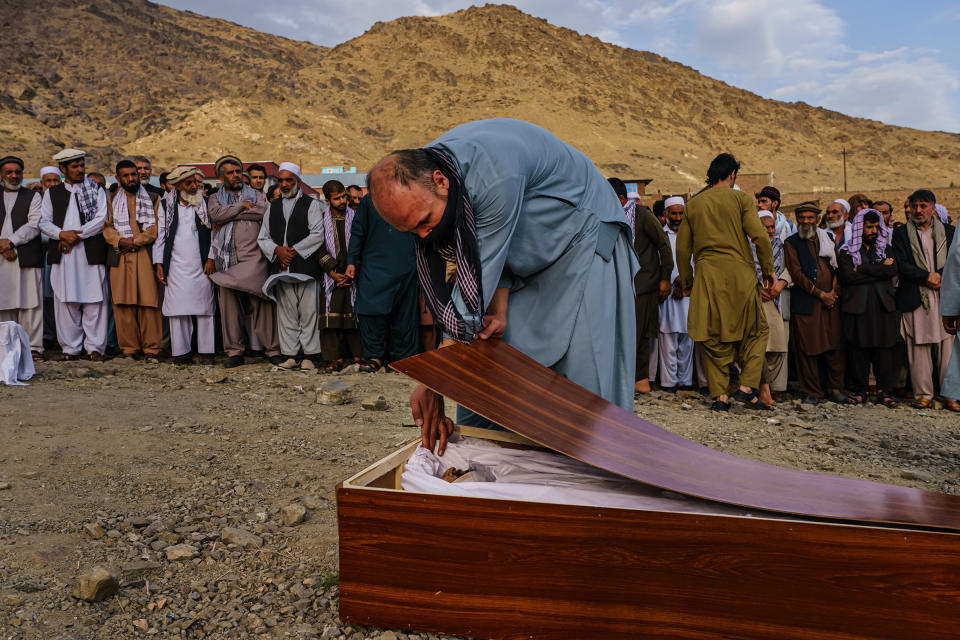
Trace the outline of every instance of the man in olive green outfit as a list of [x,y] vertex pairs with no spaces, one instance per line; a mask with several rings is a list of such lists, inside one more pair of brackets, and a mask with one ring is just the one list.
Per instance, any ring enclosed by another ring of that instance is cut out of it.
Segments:
[[677,262],[682,288],[691,291],[687,328],[691,339],[702,344],[704,366],[715,411],[729,410],[729,367],[738,362],[742,368],[739,389],[733,397],[750,408],[771,409],[756,397],[765,357],[768,330],[749,239],[755,244],[765,287],[772,288],[774,267],[771,243],[758,217],[755,203],[749,195],[733,188],[740,164],[729,154],[720,154],[712,161],[707,174],[707,187],[689,201],[677,235]]

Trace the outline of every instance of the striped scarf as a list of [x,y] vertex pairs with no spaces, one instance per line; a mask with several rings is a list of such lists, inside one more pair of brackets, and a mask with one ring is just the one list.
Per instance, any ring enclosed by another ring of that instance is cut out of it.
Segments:
[[[238,257],[236,247],[233,241],[233,234],[235,221],[231,220],[218,230],[214,230],[212,241],[217,271],[224,271],[238,263]],[[211,197],[216,197],[219,203],[225,207],[241,201],[257,202],[257,192],[248,185],[243,184],[239,192],[233,192],[223,186]]]
[[73,185],[73,191],[76,195],[80,215],[83,224],[90,222],[96,215],[98,207],[97,205],[100,192],[100,187],[92,178],[87,177],[78,185]]
[[[130,224],[130,216],[127,203],[127,191],[121,187],[112,202],[113,220],[113,226],[122,238],[130,238],[134,236],[134,232]],[[155,224],[156,221],[153,204],[145,188],[141,184],[135,196],[136,221],[141,231]]]
[[[418,237],[415,242],[418,276],[425,301],[435,322],[452,338],[460,342],[468,342],[479,331],[484,311],[481,268],[475,224],[475,215],[457,168],[449,156],[436,148],[425,148],[426,152],[437,162],[443,175],[449,180],[450,186],[444,216],[455,215],[455,229],[453,239],[442,246],[426,242]],[[469,327],[457,309],[452,298],[452,289],[445,277],[447,261],[456,263],[457,281],[467,312],[475,318],[474,325]]]
[[637,204],[635,200],[628,199],[627,203],[622,206],[627,219],[631,232],[631,239],[636,237],[635,227],[636,209]]
[[[326,250],[329,255],[336,259],[338,255],[337,231],[331,210],[328,206],[322,217]],[[347,205],[344,224],[345,234],[343,245],[345,251],[349,246],[352,223],[356,212]],[[326,308],[328,312],[331,306],[332,296],[335,284],[332,278],[325,273],[323,279]],[[356,280],[350,284],[351,306],[355,306],[356,292]]]

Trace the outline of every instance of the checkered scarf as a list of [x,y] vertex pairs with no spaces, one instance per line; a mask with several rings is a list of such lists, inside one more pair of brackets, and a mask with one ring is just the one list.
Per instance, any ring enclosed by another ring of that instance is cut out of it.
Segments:
[[635,200],[628,199],[627,203],[622,206],[631,230],[631,239],[636,237],[635,229],[636,207],[637,205]]
[[476,318],[474,324],[478,325],[484,313],[482,283],[482,274],[475,225],[475,215],[456,166],[447,154],[435,148],[425,148],[426,152],[439,164],[441,171],[450,183],[445,215],[455,215],[454,239],[441,247],[417,237],[415,243],[418,275],[425,301],[435,322],[452,338],[461,342],[467,342],[480,330],[480,326],[468,326],[456,308],[452,296],[452,289],[445,277],[447,262],[455,262],[457,269],[457,283],[468,313]]
[[860,250],[862,246],[862,239],[864,220],[864,215],[868,212],[873,212],[879,217],[880,226],[874,249],[873,259],[877,262],[883,262],[886,257],[885,253],[886,247],[890,242],[892,231],[886,224],[882,214],[870,208],[859,211],[851,223],[850,232],[841,247],[839,251],[848,253],[853,263],[858,268],[861,264],[861,257]]
[[[121,187],[112,202],[113,225],[121,237],[130,238],[135,235],[130,225],[130,216],[127,203],[127,191]],[[153,204],[145,188],[141,184],[135,196],[136,219],[141,231],[155,224],[156,220]]]
[[[233,233],[235,221],[230,221],[218,230],[214,231],[212,240],[213,250],[215,257],[217,271],[225,271],[239,262],[236,248],[233,239]],[[229,206],[241,201],[257,202],[257,191],[248,185],[244,184],[239,192],[231,192],[223,185],[214,195],[222,206]]]
[[[337,259],[337,230],[329,205],[322,215],[326,251],[331,256]],[[348,206],[346,210],[344,227],[345,235],[343,246],[348,249],[350,243],[352,223],[356,212]],[[326,307],[329,311],[331,305],[332,295],[335,285],[333,279],[325,273],[323,279]],[[356,280],[350,284],[351,304],[355,306],[356,292]]]
[[100,187],[92,178],[86,177],[83,182],[73,187],[74,193],[76,196],[80,214],[82,221],[82,225],[88,223],[96,216],[98,200],[100,192]]

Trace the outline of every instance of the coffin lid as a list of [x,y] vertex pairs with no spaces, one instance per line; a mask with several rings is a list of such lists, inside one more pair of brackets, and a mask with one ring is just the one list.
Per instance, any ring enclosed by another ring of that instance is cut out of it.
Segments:
[[[395,362],[390,366],[470,410],[541,445],[591,465],[637,481],[687,495],[745,507],[820,518],[911,525],[960,531],[960,497],[856,479],[779,467],[736,457],[692,442],[644,420],[563,377],[499,340],[454,345]],[[731,421],[718,419],[717,429],[727,428]]]

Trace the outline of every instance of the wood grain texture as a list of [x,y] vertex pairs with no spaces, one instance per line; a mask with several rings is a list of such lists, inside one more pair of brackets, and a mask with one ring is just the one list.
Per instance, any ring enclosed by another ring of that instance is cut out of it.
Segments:
[[393,363],[392,367],[486,418],[547,447],[616,474],[684,494],[747,507],[826,518],[916,525],[960,530],[960,497],[951,495],[773,466],[737,457],[704,447],[649,423],[564,378],[501,341],[479,341],[471,345],[458,344]]
[[646,640],[937,640],[956,639],[960,625],[960,534],[826,523],[598,508],[421,494],[341,486],[337,491],[340,550],[340,617],[345,622],[500,639],[642,638]]

